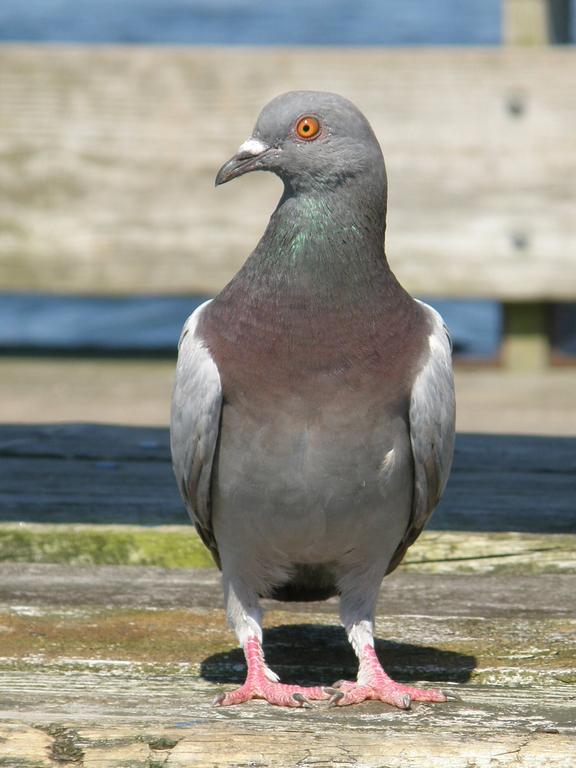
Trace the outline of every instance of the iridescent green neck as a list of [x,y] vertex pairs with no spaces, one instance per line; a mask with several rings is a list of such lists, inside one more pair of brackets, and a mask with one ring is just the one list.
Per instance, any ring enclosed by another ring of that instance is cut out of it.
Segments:
[[331,205],[331,200],[325,196],[300,196],[283,201],[274,214],[262,241],[279,256],[296,263],[329,256],[337,248],[338,254],[342,253],[342,248],[354,250],[362,245],[360,227],[353,216],[338,216]]
[[285,192],[256,250],[293,263],[310,261],[327,260],[335,267],[335,262],[364,259],[369,255],[367,251],[373,252],[378,259],[382,258],[384,246],[385,212],[385,200],[378,201],[378,206],[359,195],[346,195],[342,188],[336,192],[303,194],[292,194]]
[[384,255],[385,198],[365,195],[357,190],[351,195],[341,188],[337,191],[294,194],[286,191],[273,214],[261,240],[233,282],[255,296],[276,295],[292,296],[295,301],[313,299],[322,303],[338,301],[355,302],[364,297],[368,299],[376,286],[388,280],[390,271]]

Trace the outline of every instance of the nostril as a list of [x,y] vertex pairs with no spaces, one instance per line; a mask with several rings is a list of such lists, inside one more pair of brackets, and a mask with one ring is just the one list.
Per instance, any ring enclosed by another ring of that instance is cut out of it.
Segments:
[[236,158],[240,160],[251,158],[261,154],[271,147],[258,139],[251,137],[240,146],[236,154]]

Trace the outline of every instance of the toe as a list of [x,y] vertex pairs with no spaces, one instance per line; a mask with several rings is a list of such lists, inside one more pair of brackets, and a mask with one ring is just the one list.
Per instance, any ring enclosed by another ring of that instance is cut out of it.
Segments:
[[344,686],[333,695],[330,700],[330,706],[346,706],[359,703],[368,699],[374,698],[373,691],[369,686],[353,684],[352,686],[346,686],[346,690],[342,690]]
[[378,699],[383,702],[403,710],[408,710],[411,706],[412,700],[411,696],[407,693],[391,690],[393,691],[386,691],[378,692]]
[[356,681],[340,680],[338,685],[334,687],[341,691],[345,693],[354,690],[360,686]]
[[340,703],[345,696],[343,692],[336,690],[335,689],[329,700],[328,706],[331,707],[339,706]]
[[413,701],[439,703],[446,702],[448,699],[447,695],[442,691],[438,689],[425,689],[415,688],[408,686],[399,686],[397,690],[402,693],[407,694]]
[[311,708],[311,704],[309,700],[301,693],[296,692],[292,694],[292,698],[298,703],[300,707],[305,708]]
[[250,690],[245,686],[243,686],[229,693],[222,692],[215,697],[213,701],[213,706],[228,706],[243,703],[254,697],[254,692]]
[[381,686],[350,684],[344,684],[338,689],[332,689],[329,701],[329,706],[347,706],[369,700],[377,700],[402,710],[409,710],[413,701],[442,702],[448,700],[443,691],[418,689],[397,684]]
[[294,693],[301,694],[307,702],[318,700],[324,700],[329,699],[331,695],[326,687],[322,686],[305,687],[303,686],[289,686]]
[[285,685],[277,683],[272,683],[269,685],[265,686],[261,692],[261,698],[263,698],[271,704],[278,706],[308,708],[311,706],[309,700],[305,694],[305,689],[299,690],[296,686]]

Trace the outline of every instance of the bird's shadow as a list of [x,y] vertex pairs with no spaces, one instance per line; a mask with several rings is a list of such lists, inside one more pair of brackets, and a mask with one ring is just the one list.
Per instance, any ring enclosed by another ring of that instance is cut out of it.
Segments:
[[[330,685],[340,678],[355,679],[357,671],[357,660],[343,630],[339,627],[316,624],[280,625],[265,631],[264,646],[267,663],[285,683],[309,685]],[[433,682],[468,682],[476,665],[476,658],[472,655],[443,650],[430,646],[376,640],[376,649],[386,671],[394,678],[403,682],[422,680]],[[219,683],[241,684],[244,680],[246,670],[243,652],[239,648],[231,651],[212,654],[201,663],[201,675],[208,681]]]

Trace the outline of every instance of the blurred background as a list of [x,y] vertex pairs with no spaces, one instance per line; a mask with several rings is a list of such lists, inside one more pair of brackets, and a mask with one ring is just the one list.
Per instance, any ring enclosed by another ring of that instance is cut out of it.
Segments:
[[255,0],[3,0],[0,9],[0,422],[84,421],[166,425],[176,345],[182,322],[201,300],[219,291],[254,247],[280,194],[280,183],[268,174],[255,174],[219,190],[212,188],[215,172],[249,134],[262,105],[277,93],[294,88],[333,89],[354,100],[368,116],[382,144],[389,174],[387,257],[406,288],[442,311],[455,339],[460,430],[576,434],[576,101],[573,44],[576,39],[576,0],[294,0],[290,3]]

